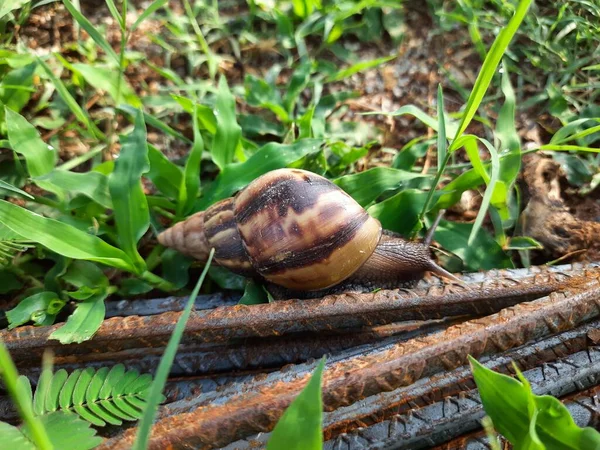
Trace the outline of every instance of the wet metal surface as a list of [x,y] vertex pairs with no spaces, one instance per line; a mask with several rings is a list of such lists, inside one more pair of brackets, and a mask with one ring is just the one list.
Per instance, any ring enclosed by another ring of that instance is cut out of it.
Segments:
[[[478,357],[501,352],[521,345],[529,341],[573,328],[600,315],[600,271],[593,270],[580,277],[574,277],[564,284],[564,289],[541,299],[507,308],[496,314],[465,322],[429,336],[414,339],[371,352],[366,352],[344,360],[329,363],[324,374],[323,387],[323,403],[326,411],[331,411],[376,394],[412,384],[418,379],[465,365],[468,354]],[[238,384],[219,393],[219,397],[209,401],[210,395],[199,397],[190,412],[164,417],[155,426],[151,448],[221,446],[260,431],[269,431],[294,397],[298,394],[309,378],[310,372],[293,369],[268,375],[263,382]],[[103,448],[128,448],[135,435],[133,430],[127,430],[118,439],[106,441]],[[268,382],[268,389],[263,388]]]

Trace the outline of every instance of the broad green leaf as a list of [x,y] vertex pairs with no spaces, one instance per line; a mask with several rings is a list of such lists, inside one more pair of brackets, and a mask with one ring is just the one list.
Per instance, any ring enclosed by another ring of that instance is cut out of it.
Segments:
[[262,147],[244,163],[231,164],[224,168],[214,181],[204,189],[204,195],[195,205],[194,210],[198,211],[203,210],[218,200],[228,197],[242,188],[261,175],[272,170],[285,167],[290,164],[309,154],[317,153],[320,149],[323,141],[319,139],[302,139],[288,145],[276,143],[269,143]]
[[59,340],[62,344],[79,343],[91,339],[103,322],[105,314],[105,306],[104,301],[107,296],[106,289],[104,292],[97,294],[82,302],[77,303],[77,307],[74,313],[70,315],[65,324],[53,332],[48,338]]
[[[195,103],[191,100],[187,98],[175,95],[171,96],[178,102],[187,113],[194,115],[197,114],[198,125],[200,129],[205,130],[212,135],[216,134],[217,130],[217,121],[212,109],[205,105]],[[189,139],[186,142],[191,143]]]
[[289,121],[289,115],[285,108],[280,94],[277,88],[272,84],[265,80],[250,74],[247,74],[244,80],[244,84],[246,93],[246,100],[249,105],[268,109],[274,113],[281,121],[285,122]]
[[[40,418],[46,429],[51,442],[55,449],[68,450],[86,450],[95,448],[102,442],[102,438],[96,435],[96,431],[91,427],[89,423],[81,419],[73,413],[61,411],[57,411],[41,416]],[[24,428],[25,434],[28,434],[28,429]]]
[[36,177],[44,175],[51,171],[54,167],[57,156],[55,149],[42,140],[37,130],[22,116],[8,108],[5,108],[5,115],[9,141],[14,151],[24,156],[25,158],[28,171],[31,177]]
[[200,187],[200,174],[202,154],[204,149],[204,143],[198,128],[197,109],[194,109],[193,122],[194,143],[185,164],[184,173],[179,191],[179,195],[176,214],[181,217],[190,211],[198,195]]
[[380,203],[375,204],[367,209],[370,215],[378,219],[381,223],[383,228],[388,230],[395,231],[403,235],[407,236],[412,232],[417,231],[423,227],[419,222],[419,216],[427,198],[427,192],[414,189],[406,189]]
[[32,295],[20,301],[18,305],[12,309],[6,312],[6,316],[9,323],[8,329],[12,329],[33,320],[36,325],[48,325],[52,324],[56,314],[48,314],[47,309],[58,297],[56,293],[52,292],[41,292]]
[[0,422],[0,448],[24,450],[37,450],[37,448],[32,441],[29,440],[22,432],[19,428],[4,422]]
[[43,364],[42,370],[38,380],[38,382],[33,398],[33,403],[34,413],[38,416],[43,415],[45,411],[46,401],[47,396],[51,386],[51,382],[53,375],[52,369],[51,365]]
[[[133,89],[119,71],[109,68],[80,63],[75,63],[71,65],[73,69],[80,73],[91,87],[105,91],[111,96],[115,104],[128,103],[132,106],[138,108],[142,106],[142,103],[135,93]],[[119,89],[119,78],[121,78]]]
[[314,372],[306,386],[288,407],[276,425],[267,444],[267,450],[284,449],[297,450],[318,450],[323,448],[322,415],[323,408],[321,391],[322,375],[325,364],[325,357],[323,357]]
[[474,85],[466,105],[460,124],[454,137],[454,142],[450,145],[449,152],[455,151],[454,143],[464,132],[475,115],[488,88],[496,71],[497,67],[526,14],[532,0],[521,0],[517,6],[514,14],[505,28],[504,27],[495,40],[487,54]]
[[315,9],[320,10],[322,6],[321,5],[321,0],[292,0],[293,10],[296,15],[301,18],[305,19],[312,14]]
[[230,91],[225,77],[221,77],[219,81],[214,113],[217,122],[216,133],[212,144],[211,151],[212,158],[216,165],[222,170],[231,163],[238,147],[241,143],[241,128],[236,120],[235,98]]
[[180,186],[183,179],[183,175],[180,167],[171,162],[162,152],[152,145],[148,145],[148,157],[150,168],[145,177],[151,180],[160,192],[171,198],[177,198],[180,194]]
[[4,0],[2,5],[0,5],[0,19],[7,15],[8,13],[21,7],[28,3],[29,0]]
[[451,222],[442,220],[438,226],[435,233],[435,240],[440,243],[442,247],[460,257],[469,271],[488,270],[495,268],[512,268],[514,267],[510,259],[498,244],[486,230],[482,229],[477,233],[476,237],[471,245],[467,244],[473,228],[472,224]]
[[108,42],[99,31],[86,17],[81,14],[69,0],[63,0],[65,7],[78,23],[90,36],[106,53],[110,57],[118,64],[119,62],[119,58]]
[[20,68],[12,70],[2,76],[0,86],[0,104],[4,104],[8,108],[16,112],[20,112],[24,106],[28,103],[35,89],[33,83],[33,77],[37,64],[33,63]]
[[[472,371],[485,411],[491,418],[496,429],[514,445],[516,449],[527,448],[542,448],[550,450],[567,449],[577,450],[600,448],[600,434],[591,427],[581,428],[576,425],[567,408],[557,399],[548,395],[540,396],[534,395],[529,384],[522,374],[518,372],[521,382],[509,376],[492,371],[469,356]],[[537,441],[539,445],[531,447],[531,443]]]
[[101,269],[93,263],[86,261],[73,261],[66,272],[62,277],[64,281],[78,288],[87,287],[95,289],[102,288],[107,288],[109,285],[109,280]]
[[253,280],[248,280],[245,287],[244,293],[240,300],[238,304],[247,305],[259,304],[268,302],[268,297],[262,285]]
[[96,202],[105,208],[109,209],[112,208],[112,203],[108,189],[108,178],[101,173],[92,171],[83,173],[55,169],[50,172],[42,176],[36,177],[33,181],[42,188],[57,194],[60,197],[69,197],[73,198],[75,195],[80,194]]
[[149,170],[148,147],[146,140],[146,129],[142,113],[139,110],[135,117],[133,132],[126,136],[121,136],[121,149],[113,172],[109,178],[109,191],[112,199],[114,214],[120,245],[123,250],[135,264],[137,274],[145,271],[145,263],[137,250],[137,243],[148,229],[150,220],[148,204],[142,187],[141,176]]
[[145,408],[144,413],[139,425],[135,441],[131,450],[144,450],[147,448],[152,426],[158,407],[159,403],[162,399],[162,393],[172,365],[187,322],[194,307],[194,303],[209,269],[214,253],[212,248],[202,273],[192,292],[184,309],[179,318],[171,335],[158,367],[147,398],[147,404]]
[[378,66],[396,58],[396,55],[386,57],[378,58],[373,60],[363,61],[359,62],[328,77],[325,81],[328,82],[332,82],[339,81],[343,79],[347,78],[359,72]]
[[333,182],[354,198],[361,206],[365,207],[375,200],[380,195],[388,190],[399,188],[403,182],[417,178],[424,178],[426,176],[411,172],[385,167],[376,167],[359,173],[343,176],[334,180]]
[[600,122],[600,118],[582,118],[571,122],[559,129],[552,137],[549,144],[562,144],[569,141],[581,138],[600,131],[600,125],[595,126],[578,130],[585,124],[589,122]]
[[53,219],[46,218],[6,201],[0,200],[0,223],[17,233],[25,239],[38,243],[61,255],[75,259],[81,259],[99,262],[117,268],[134,272],[135,268],[129,258],[123,251],[108,244],[96,236],[90,235],[72,226]]

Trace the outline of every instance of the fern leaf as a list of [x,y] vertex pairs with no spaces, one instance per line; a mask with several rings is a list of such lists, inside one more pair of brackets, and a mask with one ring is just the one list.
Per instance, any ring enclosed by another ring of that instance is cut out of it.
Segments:
[[93,368],[79,369],[69,375],[63,368],[53,375],[49,372],[43,371],[33,398],[34,410],[39,416],[55,411],[74,412],[83,419],[97,426],[105,426],[106,424],[121,425],[123,421],[133,421],[141,417],[146,401],[147,392],[152,382],[152,377],[147,374],[140,375],[137,370],[125,371],[124,365],[120,364],[110,368],[106,367],[95,370]]

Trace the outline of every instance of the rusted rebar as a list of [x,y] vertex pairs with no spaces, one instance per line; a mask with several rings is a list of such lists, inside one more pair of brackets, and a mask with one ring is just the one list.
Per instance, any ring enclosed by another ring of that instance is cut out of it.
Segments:
[[[464,365],[468,354],[479,357],[513,348],[531,340],[572,328],[586,321],[600,316],[600,271],[592,270],[563,284],[564,290],[534,301],[507,308],[498,313],[463,323],[426,337],[411,340],[328,364],[323,377],[323,400],[325,411],[331,411],[375,394],[414,383],[417,379]],[[257,382],[235,385],[220,392],[218,403],[205,402],[208,398],[199,397],[194,409],[189,412],[161,419],[155,424],[150,446],[157,449],[166,447],[179,448],[188,447],[207,448],[224,445],[259,431],[269,431],[289,404],[298,394],[308,380],[310,372],[305,365],[304,370],[272,374]],[[135,430],[127,430],[116,438],[107,440],[100,448],[129,448],[135,436]]]
[[[372,430],[385,429],[378,424],[387,421],[391,424],[395,421],[403,423],[402,418],[414,415],[421,418],[420,410],[438,403],[438,408],[432,407],[427,411],[438,411],[445,403],[445,399],[471,396],[476,387],[469,366],[464,366],[448,372],[441,373],[419,380],[408,386],[401,387],[392,391],[380,393],[350,405],[325,414],[323,431],[325,439],[336,443],[335,448],[345,448],[347,443],[363,442],[362,435],[377,436],[384,440],[388,435],[379,435]],[[600,343],[594,334],[600,330],[600,320],[595,321],[550,337],[528,343],[524,346],[497,355],[481,358],[479,361],[491,369],[505,373],[513,373],[512,362],[516,362],[523,372],[550,364],[553,368],[556,362],[578,352],[587,351]],[[229,447],[238,449],[251,448],[258,448],[268,440],[269,433],[261,433],[233,443]],[[452,399],[450,407],[442,410],[455,415],[461,411],[452,407],[456,402]]]
[[[573,280],[581,280],[589,276],[594,277],[600,269],[589,269],[574,277],[564,273],[547,271],[516,281],[508,278],[494,279],[468,285],[468,289],[459,285],[434,286],[424,290],[380,291],[376,293],[331,295],[322,299],[308,300],[293,300],[248,306],[240,305],[196,312],[190,317],[183,342],[225,342],[234,339],[256,336],[279,336],[285,334],[305,332],[318,332],[356,328],[409,320],[425,320],[453,316],[490,314],[510,305],[540,297],[556,290]],[[56,355],[75,354],[97,351],[119,351],[131,348],[165,346],[181,313],[171,312],[154,316],[115,318],[105,320],[92,340],[76,345],[62,345],[48,337],[59,325],[38,328],[29,326],[9,331],[0,331],[0,337],[16,359],[39,358],[44,349],[51,348]]]

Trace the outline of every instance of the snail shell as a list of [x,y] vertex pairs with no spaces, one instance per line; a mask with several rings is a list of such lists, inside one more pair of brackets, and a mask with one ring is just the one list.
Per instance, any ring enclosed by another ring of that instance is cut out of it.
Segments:
[[324,177],[300,169],[279,169],[259,177],[234,197],[223,200],[164,231],[158,237],[159,243],[200,260],[206,260],[210,249],[215,248],[214,262],[246,277],[259,275],[268,281],[286,288],[305,291],[324,289],[338,284],[352,275],[364,264],[375,250],[382,235],[381,223],[373,218],[351,197]]

